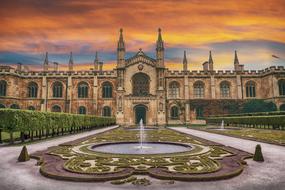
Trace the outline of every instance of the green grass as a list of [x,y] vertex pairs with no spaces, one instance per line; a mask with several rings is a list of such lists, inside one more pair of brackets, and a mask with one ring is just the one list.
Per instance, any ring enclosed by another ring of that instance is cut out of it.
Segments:
[[223,130],[225,131],[209,129],[209,127],[202,127],[198,129],[200,129],[215,133],[229,135],[243,138],[247,138],[255,140],[259,140],[271,143],[282,144],[284,144],[285,146],[285,131],[279,130],[258,129],[250,128],[241,128],[241,130]]

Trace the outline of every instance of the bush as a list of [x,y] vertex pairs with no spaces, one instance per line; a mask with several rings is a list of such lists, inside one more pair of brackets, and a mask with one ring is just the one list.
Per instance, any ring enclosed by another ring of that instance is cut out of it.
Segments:
[[100,117],[88,115],[83,115],[62,113],[44,112],[31,111],[27,110],[5,109],[0,109],[0,128],[3,132],[7,132],[11,134],[11,143],[13,143],[13,132],[32,132],[32,136],[34,131],[47,131],[47,136],[49,135],[49,131],[52,131],[53,136],[55,131],[59,132],[59,130],[72,131],[78,130],[83,127],[87,129],[87,128],[91,128],[99,126],[105,126],[115,124],[115,118],[109,117]]
[[253,159],[255,161],[259,162],[263,162],[264,160],[261,148],[260,144],[258,144],[257,146],[256,144],[255,153]]
[[225,125],[235,124],[246,125],[258,126],[259,125],[268,125],[273,126],[274,129],[278,127],[285,127],[285,115],[267,115],[265,116],[246,116],[228,117],[210,117],[206,119],[207,121],[207,123],[211,123],[220,124],[223,120]]
[[27,150],[26,146],[23,146],[23,147],[19,156],[18,159],[19,162],[25,162],[30,160],[30,157]]

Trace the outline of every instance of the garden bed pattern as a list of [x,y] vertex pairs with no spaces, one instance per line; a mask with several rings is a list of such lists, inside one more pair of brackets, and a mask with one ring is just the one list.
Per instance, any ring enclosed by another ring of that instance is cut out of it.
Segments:
[[183,181],[204,181],[226,179],[240,174],[243,170],[246,164],[244,159],[252,157],[252,154],[203,139],[168,129],[163,128],[155,130],[151,130],[145,131],[146,135],[146,141],[151,142],[156,142],[179,143],[192,146],[191,150],[185,152],[161,154],[141,155],[115,154],[98,152],[90,150],[90,147],[97,144],[108,143],[137,142],[139,138],[139,131],[131,130],[127,130],[122,127],[59,145],[55,147],[51,147],[46,150],[33,153],[32,157],[37,159],[40,166],[40,173],[47,177],[63,180],[89,182],[94,181],[106,181],[118,179],[123,179],[137,174],[148,175],[155,178],[162,179],[167,179]]

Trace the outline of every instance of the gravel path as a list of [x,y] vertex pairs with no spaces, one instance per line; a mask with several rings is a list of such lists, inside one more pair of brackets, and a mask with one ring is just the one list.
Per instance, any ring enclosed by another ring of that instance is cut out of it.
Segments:
[[[38,166],[35,166],[36,162],[35,160],[23,163],[18,163],[17,158],[20,152],[21,148],[20,146],[8,147],[0,147],[0,190],[75,190],[80,189],[89,190],[100,190],[123,189],[129,190],[138,189],[145,189],[158,190],[162,189],[189,190],[259,190],[285,190],[285,147],[261,143],[261,144],[266,161],[263,163],[257,163],[251,160],[247,161],[249,165],[241,175],[228,180],[209,182],[176,182],[173,184],[168,184],[169,181],[163,181],[151,178],[152,185],[143,187],[137,187],[130,184],[118,185],[120,186],[113,185],[108,182],[102,183],[87,183],[60,181],[47,178],[40,175]],[[173,128],[173,129],[207,139],[250,152],[254,152],[254,148],[257,142],[230,137],[178,127]],[[111,129],[117,126],[110,127],[83,133],[40,142],[33,144],[27,146],[29,153],[44,149],[51,146],[55,146],[62,143]],[[139,176],[148,178],[147,176]]]

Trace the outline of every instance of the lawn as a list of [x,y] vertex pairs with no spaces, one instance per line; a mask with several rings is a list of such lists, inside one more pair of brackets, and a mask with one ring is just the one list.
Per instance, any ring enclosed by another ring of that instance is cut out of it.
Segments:
[[280,144],[285,145],[285,131],[279,130],[258,129],[250,128],[240,128],[240,130],[229,130],[231,129],[223,130],[215,130],[210,128],[216,127],[218,126],[208,126],[206,127],[195,127],[195,129],[204,130],[206,131],[215,133],[228,135],[238,137],[255,140],[260,141],[268,142],[269,143]]

